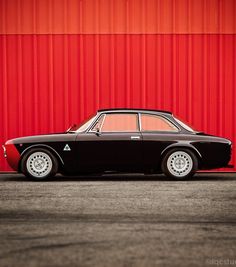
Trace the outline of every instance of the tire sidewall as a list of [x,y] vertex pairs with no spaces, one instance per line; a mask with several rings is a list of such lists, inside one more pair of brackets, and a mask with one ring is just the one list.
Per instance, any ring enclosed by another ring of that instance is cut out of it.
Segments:
[[[164,155],[161,166],[163,173],[168,177],[175,180],[185,180],[193,176],[196,171],[197,171],[198,167],[198,160],[196,156],[191,150],[183,148],[176,148],[170,150]],[[175,152],[184,152],[188,154],[191,157],[193,164],[191,171],[186,175],[181,177],[180,176],[176,176],[171,173],[168,168],[167,165],[168,158]]]
[[[50,177],[54,177],[58,170],[58,162],[54,155],[48,150],[43,148],[32,148],[23,155],[21,162],[21,170],[24,175],[36,181],[39,181],[47,179]],[[52,167],[49,173],[46,175],[42,177],[38,177],[33,175],[28,171],[27,166],[27,161],[30,156],[31,155],[36,152],[42,152],[47,154],[50,158],[52,162]]]

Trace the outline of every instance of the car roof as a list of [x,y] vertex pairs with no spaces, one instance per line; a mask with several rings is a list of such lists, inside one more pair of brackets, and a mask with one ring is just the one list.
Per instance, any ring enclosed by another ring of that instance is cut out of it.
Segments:
[[101,112],[148,112],[146,113],[150,112],[152,113],[154,112],[161,113],[172,114],[172,112],[164,110],[147,109],[142,109],[126,108],[113,108],[111,109],[102,109],[98,110],[99,114]]

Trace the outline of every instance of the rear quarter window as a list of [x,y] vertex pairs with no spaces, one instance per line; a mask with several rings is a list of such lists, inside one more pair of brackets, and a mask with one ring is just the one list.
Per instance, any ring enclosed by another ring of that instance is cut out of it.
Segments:
[[168,120],[161,116],[148,114],[141,114],[141,130],[144,131],[163,131],[174,132],[178,132],[178,128],[172,123]]

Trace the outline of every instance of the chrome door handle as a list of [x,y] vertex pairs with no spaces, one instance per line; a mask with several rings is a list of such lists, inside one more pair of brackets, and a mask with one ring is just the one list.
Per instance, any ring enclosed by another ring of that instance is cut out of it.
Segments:
[[131,140],[135,140],[140,139],[140,136],[131,136]]

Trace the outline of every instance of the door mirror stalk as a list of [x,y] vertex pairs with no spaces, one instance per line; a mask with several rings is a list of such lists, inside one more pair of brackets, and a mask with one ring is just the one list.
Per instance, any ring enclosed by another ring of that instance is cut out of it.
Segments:
[[96,135],[99,136],[101,135],[100,129],[98,128],[96,128]]

